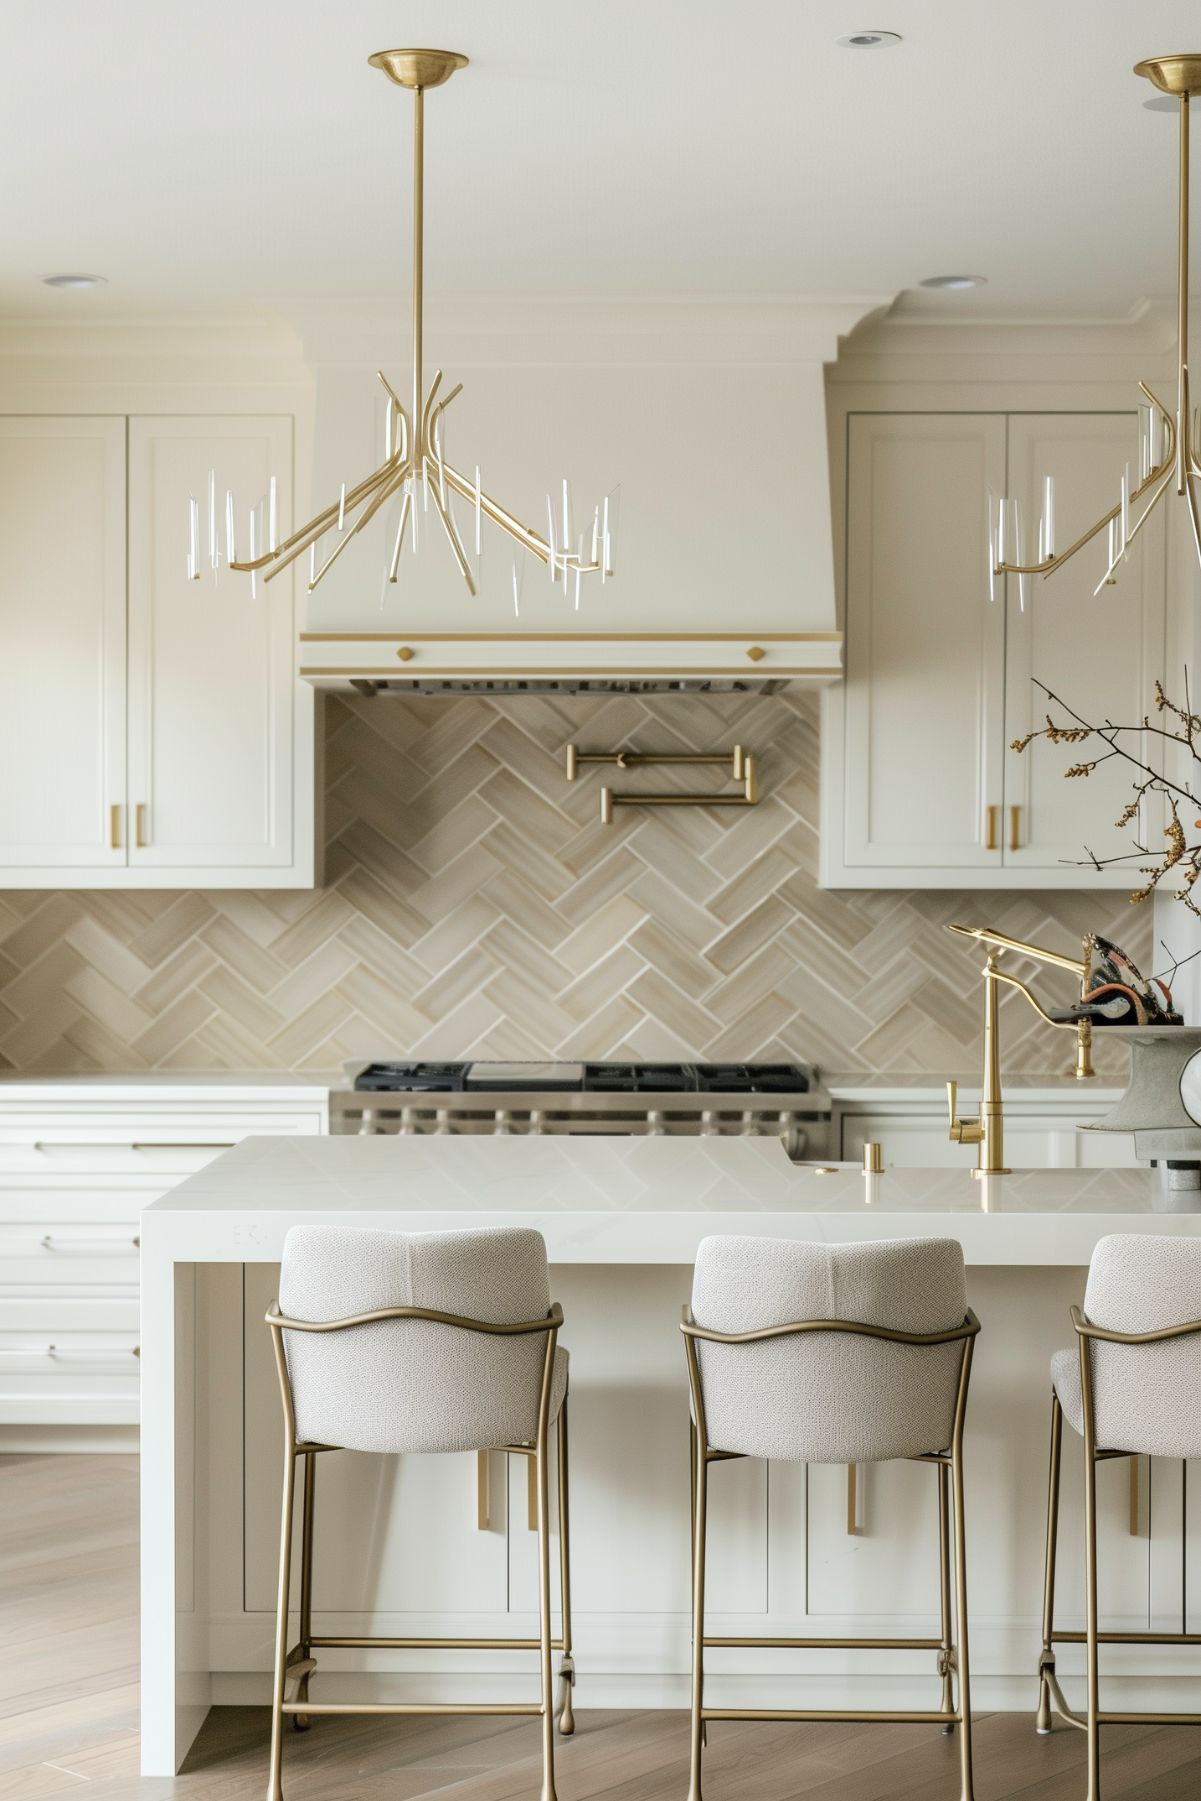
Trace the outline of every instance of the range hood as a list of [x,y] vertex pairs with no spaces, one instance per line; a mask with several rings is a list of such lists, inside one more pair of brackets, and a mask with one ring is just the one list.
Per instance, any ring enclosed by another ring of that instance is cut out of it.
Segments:
[[[498,471],[516,518],[544,519],[559,454],[568,455],[579,494],[607,493],[620,483],[620,533],[614,578],[583,597],[580,608],[528,557],[518,613],[509,552],[485,541],[476,595],[470,596],[433,516],[423,517],[420,549],[407,544],[397,583],[390,581],[389,532],[381,515],[308,597],[298,648],[299,675],[319,688],[377,694],[734,692],[836,681],[842,672],[842,636],[837,627],[825,366],[837,356],[838,338],[878,305],[879,296],[534,299],[439,301],[438,366],[466,370],[463,427],[487,478]],[[316,374],[313,496],[328,495],[378,461],[379,368],[390,365],[385,333],[337,314],[305,327],[305,353]],[[532,424],[546,418],[555,421],[553,448]]]
[[830,682],[841,673],[841,633],[827,631],[765,635],[601,634],[409,634],[311,632],[301,633],[299,674],[318,688],[371,695],[450,694],[520,695],[534,693],[706,693],[774,692],[786,685]]

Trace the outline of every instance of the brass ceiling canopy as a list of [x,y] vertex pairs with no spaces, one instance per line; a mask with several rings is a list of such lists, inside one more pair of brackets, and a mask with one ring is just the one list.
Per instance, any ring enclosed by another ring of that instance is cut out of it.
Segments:
[[394,49],[376,52],[367,59],[369,64],[385,73],[398,85],[411,90],[432,88],[444,84],[454,72],[468,65],[468,57],[457,52],[431,49]]
[[1108,530],[1106,569],[1094,592],[1113,582],[1131,544],[1169,490],[1186,501],[1197,555],[1201,563],[1201,510],[1196,485],[1201,479],[1197,446],[1201,439],[1201,417],[1195,415],[1191,399],[1188,343],[1189,255],[1190,102],[1201,90],[1201,52],[1163,55],[1138,61],[1133,72],[1179,102],[1177,325],[1176,406],[1170,408],[1142,382],[1137,477],[1128,466],[1121,482],[1118,502],[1063,551],[1056,551],[1052,477],[1043,481],[1036,558],[1031,561],[1018,503],[1013,497],[988,498],[988,583],[990,600],[996,597],[996,577],[1017,576],[1019,600],[1024,607],[1028,577],[1051,575],[1104,530]]
[[[424,96],[469,63],[465,54],[442,49],[404,48],[375,52],[367,61],[413,95],[413,248],[411,402],[408,408],[381,370],[378,376],[387,396],[382,463],[354,485],[342,484],[339,496],[283,541],[278,541],[275,477],[271,478],[268,496],[250,510],[248,555],[237,556],[234,495],[228,489],[219,508],[216,470],[209,472],[207,503],[207,561],[215,575],[222,565],[250,574],[252,598],[260,570],[268,583],[307,551],[310,593],[352,540],[392,501],[384,579],[395,585],[406,535],[413,552],[436,516],[468,591],[477,593],[483,521],[499,527],[515,548],[511,580],[514,611],[518,613],[525,552],[546,566],[550,579],[579,606],[581,577],[599,575],[602,584],[613,575],[619,490],[610,491],[576,527],[569,482],[563,481],[553,500],[547,495],[546,533],[522,523],[483,489],[479,465],[469,477],[446,460],[442,416],[461,390],[461,383],[441,393],[442,370],[425,380],[423,358],[424,263]],[[188,574],[198,581],[202,570],[200,503],[191,498]],[[456,500],[468,508],[474,542],[473,561],[454,511]],[[323,538],[333,533],[333,547],[318,561]]]
[[1164,93],[1177,97],[1186,95],[1190,97],[1201,92],[1201,53],[1178,53],[1141,60],[1133,66],[1133,73],[1149,80]]

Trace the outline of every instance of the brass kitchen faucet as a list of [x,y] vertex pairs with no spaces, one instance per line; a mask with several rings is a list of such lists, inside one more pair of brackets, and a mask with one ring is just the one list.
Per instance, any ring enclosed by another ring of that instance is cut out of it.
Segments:
[[1004,1135],[997,983],[1004,983],[1019,990],[1046,1023],[1058,1029],[1074,1029],[1077,1036],[1075,1078],[1090,1079],[1095,1073],[1091,1059],[1092,1021],[1085,1017],[1070,1021],[1054,1020],[1024,982],[999,968],[1000,953],[1009,950],[1072,971],[1079,978],[1081,999],[1086,995],[1090,982],[1095,941],[1090,933],[1082,939],[1082,955],[1076,959],[985,928],[949,924],[947,929],[990,946],[984,971],[984,1062],[982,1092],[978,1118],[960,1119],[957,1112],[957,1082],[947,1081],[950,1140],[980,1147],[974,1176],[1009,1173],[1004,1164]]

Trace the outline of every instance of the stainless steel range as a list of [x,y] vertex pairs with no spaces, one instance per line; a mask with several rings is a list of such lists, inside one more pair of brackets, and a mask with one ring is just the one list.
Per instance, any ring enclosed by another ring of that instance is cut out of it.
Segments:
[[354,1086],[333,1098],[334,1131],[363,1133],[604,1134],[773,1135],[781,1138],[791,1158],[826,1154],[831,1107],[830,1099],[817,1085],[816,1071],[799,1064],[576,1062],[566,1063],[401,1061],[349,1065],[346,1073]]

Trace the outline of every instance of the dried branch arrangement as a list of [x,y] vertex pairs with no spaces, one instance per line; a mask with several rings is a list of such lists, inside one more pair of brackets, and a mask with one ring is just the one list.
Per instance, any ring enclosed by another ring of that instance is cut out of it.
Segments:
[[[1155,685],[1154,708],[1159,724],[1149,716],[1134,724],[1118,724],[1108,719],[1092,725],[1042,682],[1034,683],[1070,723],[1058,724],[1048,711],[1045,725],[1012,742],[1011,749],[1023,753],[1036,738],[1058,745],[1088,746],[1088,753],[1065,769],[1065,779],[1086,778],[1114,758],[1129,764],[1134,772],[1130,799],[1115,822],[1120,829],[1130,826],[1138,817],[1144,797],[1162,794],[1170,819],[1163,831],[1167,846],[1161,851],[1144,844],[1132,833],[1133,850],[1114,856],[1100,857],[1084,845],[1085,856],[1077,860],[1080,867],[1099,869],[1111,865],[1132,864],[1132,873],[1145,879],[1130,895],[1132,905],[1144,901],[1175,871],[1175,897],[1201,920],[1201,907],[1192,892],[1201,876],[1201,839],[1191,843],[1188,830],[1201,831],[1201,718],[1192,712],[1185,672],[1183,707],[1169,698],[1158,680]],[[1179,762],[1191,772],[1186,780],[1177,780],[1165,773],[1171,744],[1178,747]],[[1157,768],[1144,750],[1149,738],[1162,741],[1164,767]]]

